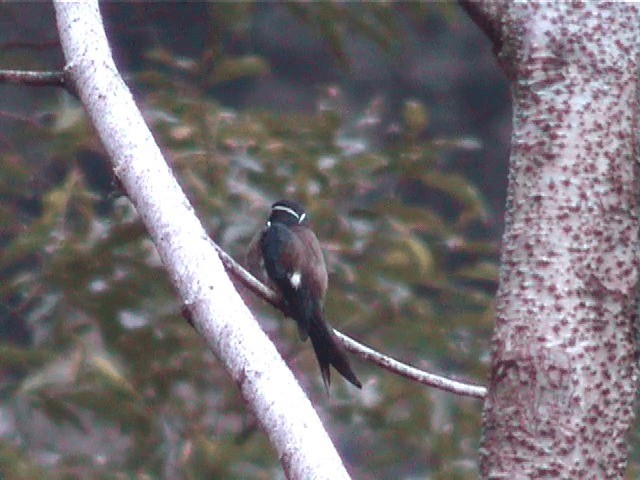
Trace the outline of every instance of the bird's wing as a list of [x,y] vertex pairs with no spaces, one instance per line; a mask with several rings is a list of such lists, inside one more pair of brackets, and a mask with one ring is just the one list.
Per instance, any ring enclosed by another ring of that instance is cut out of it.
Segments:
[[296,234],[298,239],[303,246],[305,259],[300,267],[302,275],[302,282],[317,294],[320,307],[323,304],[328,284],[328,277],[323,253],[319,242],[313,231],[304,225],[298,225],[291,228]]
[[256,234],[249,245],[246,256],[245,261],[246,266],[249,272],[264,283],[269,283],[269,279],[265,269],[260,245],[261,239],[264,233],[264,230]]

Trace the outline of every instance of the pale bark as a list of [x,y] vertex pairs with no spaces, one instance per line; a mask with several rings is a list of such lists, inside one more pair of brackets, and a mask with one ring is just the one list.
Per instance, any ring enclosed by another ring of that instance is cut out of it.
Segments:
[[501,64],[512,81],[514,113],[506,227],[503,241],[496,324],[492,347],[492,375],[484,411],[481,469],[483,478],[529,479],[550,478],[623,478],[628,452],[626,436],[633,421],[637,381],[635,326],[638,278],[638,216],[637,205],[638,169],[638,63],[640,47],[640,19],[638,6],[628,3],[566,2],[512,2],[495,9],[493,1],[467,8],[479,25],[494,32],[492,39],[499,52]]
[[66,70],[107,150],[115,172],[140,215],[166,267],[168,274],[192,316],[193,324],[238,385],[245,400],[266,432],[278,455],[288,479],[332,479],[349,478],[343,465],[310,403],[271,343],[255,321],[232,285],[214,248],[163,158],[114,64],[103,28],[97,1],[68,2],[54,1],[60,36],[67,64]]

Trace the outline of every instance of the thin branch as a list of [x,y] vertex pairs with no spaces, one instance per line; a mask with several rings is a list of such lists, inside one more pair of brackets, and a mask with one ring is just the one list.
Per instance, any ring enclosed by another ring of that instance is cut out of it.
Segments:
[[72,83],[64,71],[33,71],[11,70],[0,70],[0,83],[8,83],[41,87],[54,87],[63,88],[76,97],[78,96]]
[[212,245],[217,252],[226,270],[242,283],[255,294],[276,308],[282,310],[280,299],[277,293],[257,279],[248,271],[237,262],[219,246],[211,240]]
[[[449,379],[445,377],[426,372],[382,354],[336,330],[336,334],[347,350],[357,355],[362,359],[373,363],[395,374],[428,386],[451,392],[455,394],[482,399],[486,396],[486,388],[482,386],[464,383]],[[216,244],[212,242],[226,270],[258,296],[286,314],[285,308],[275,292],[254,277]],[[75,95],[71,87],[72,83],[68,81],[65,72],[39,72],[4,70],[0,70],[0,82],[13,83],[36,86],[52,86],[65,88]]]
[[486,387],[462,382],[450,379],[446,377],[424,371],[383,354],[359,342],[345,334],[334,329],[337,335],[341,340],[346,349],[355,354],[362,359],[369,361],[395,374],[414,381],[423,385],[436,388],[456,394],[481,399],[485,399],[487,392]]
[[[344,334],[335,330],[337,336],[347,350],[364,360],[375,364],[395,374],[427,386],[436,388],[460,395],[481,399],[486,398],[486,388],[482,386],[460,382],[438,375],[426,372],[380,353]],[[226,270],[255,294],[276,308],[284,312],[279,296],[271,289],[257,279],[237,262],[220,247],[212,241],[213,246],[217,252]]]
[[22,84],[36,86],[53,86],[66,88],[66,78],[64,72],[60,71],[44,72],[46,71],[31,71],[9,70],[0,70],[0,82]]
[[19,49],[38,50],[42,50],[54,48],[60,49],[60,43],[56,38],[55,40],[51,40],[39,42],[21,41],[12,41],[0,43],[0,51],[12,50]]
[[35,120],[27,116],[20,115],[15,113],[4,110],[0,110],[0,117],[18,122],[22,122],[28,124],[31,128],[38,129],[44,129],[43,123],[39,120]]
[[494,54],[498,55],[502,48],[503,39],[501,23],[501,19],[504,18],[503,14],[507,2],[491,0],[486,1],[478,0],[458,0],[458,2],[470,17],[487,36],[493,44],[493,48]]

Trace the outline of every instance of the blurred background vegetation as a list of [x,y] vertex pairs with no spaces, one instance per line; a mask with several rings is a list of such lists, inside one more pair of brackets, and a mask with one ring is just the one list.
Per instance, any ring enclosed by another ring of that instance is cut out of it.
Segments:
[[[366,3],[273,4],[271,3],[104,3],[103,13],[116,60],[177,177],[211,236],[239,261],[265,219],[271,202],[286,196],[304,203],[324,247],[331,276],[326,315],[338,329],[377,349],[419,367],[477,383],[486,383],[505,189],[510,117],[508,90],[485,39],[456,4]],[[283,478],[279,461],[221,367],[180,315],[180,305],[135,211],[115,186],[104,152],[79,103],[61,90],[1,85],[0,112],[0,471],[6,478],[181,478],[260,479]],[[365,386],[358,392],[335,376],[330,398],[326,396],[310,345],[299,343],[294,324],[247,293],[241,292],[311,398],[352,475],[359,479],[476,479],[476,452],[480,441],[481,402],[422,387],[354,359],[351,363]],[[46,3],[0,4],[0,66],[7,69],[60,69],[63,65],[52,7]]]

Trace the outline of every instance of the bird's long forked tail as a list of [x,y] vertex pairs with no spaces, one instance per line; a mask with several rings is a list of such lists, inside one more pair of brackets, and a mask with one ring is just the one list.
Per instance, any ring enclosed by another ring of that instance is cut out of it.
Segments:
[[345,351],[338,341],[331,327],[325,321],[320,314],[310,322],[309,334],[320,368],[325,387],[329,392],[330,380],[330,365],[332,365],[345,379],[358,388],[362,388],[362,385],[352,370]]

